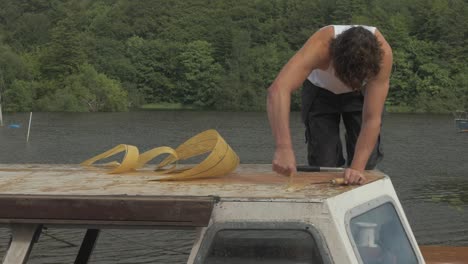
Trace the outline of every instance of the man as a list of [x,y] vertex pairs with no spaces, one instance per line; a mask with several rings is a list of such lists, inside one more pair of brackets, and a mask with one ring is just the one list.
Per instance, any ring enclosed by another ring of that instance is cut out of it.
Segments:
[[289,117],[291,93],[296,90],[306,79],[303,94],[303,116],[306,127],[306,136],[308,144],[308,165],[338,167],[344,165],[339,130],[340,117],[343,119],[346,129],[346,140],[348,163],[343,175],[346,184],[362,184],[366,180],[363,174],[364,169],[372,169],[381,158],[379,139],[382,112],[388,92],[392,63],[392,50],[380,32],[375,27],[351,26],[327,26],[314,33],[305,44],[282,69],[268,90],[267,107],[268,115],[276,145],[273,161],[273,170],[283,175],[290,176],[296,173],[296,163],[291,141],[289,125]]

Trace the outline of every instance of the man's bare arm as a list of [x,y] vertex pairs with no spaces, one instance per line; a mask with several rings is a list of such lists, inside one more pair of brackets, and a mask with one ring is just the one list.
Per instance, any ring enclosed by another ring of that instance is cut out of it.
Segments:
[[289,120],[291,93],[299,87],[312,70],[319,68],[326,68],[328,65],[328,46],[333,32],[333,28],[324,28],[313,35],[305,44],[290,60],[282,69],[268,90],[267,107],[268,116],[276,145],[275,155],[273,161],[273,170],[281,174],[288,176],[296,172],[296,165],[289,127]]
[[[370,81],[367,85],[363,109],[361,130],[357,141],[356,148],[351,167],[351,169],[361,172],[364,170],[377,141],[378,136],[380,132],[381,123],[381,119],[385,101],[389,90],[389,83],[392,66],[392,50],[378,30],[375,35],[382,45],[382,49],[384,53],[380,71],[378,75]],[[354,179],[349,179],[352,184]]]

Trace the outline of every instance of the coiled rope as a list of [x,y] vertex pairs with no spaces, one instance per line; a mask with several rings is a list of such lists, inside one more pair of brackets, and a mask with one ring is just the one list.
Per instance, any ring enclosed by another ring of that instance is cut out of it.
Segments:
[[[121,144],[111,149],[93,157],[81,163],[82,166],[89,167],[94,167],[93,164],[99,161],[110,157],[125,151],[124,159],[120,162],[115,161],[104,164],[111,168],[106,171],[111,174],[116,174],[133,172],[143,167],[150,161],[163,154],[169,154],[166,158],[156,166],[154,173],[164,177],[159,177],[154,180],[188,180],[202,178],[217,177],[224,176],[235,170],[239,163],[239,157],[216,130],[207,130],[191,138],[179,146],[175,149],[165,146],[155,148],[145,152],[140,155],[138,148],[132,145]],[[181,160],[185,160],[200,155],[204,154],[211,153],[200,163],[192,167],[181,169],[176,169],[176,163]],[[165,168],[171,165],[171,167]]]

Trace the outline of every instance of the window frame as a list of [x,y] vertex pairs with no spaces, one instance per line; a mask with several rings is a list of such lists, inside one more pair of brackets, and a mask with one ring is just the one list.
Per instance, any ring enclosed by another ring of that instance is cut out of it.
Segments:
[[315,242],[324,264],[330,264],[334,263],[331,256],[327,243],[320,231],[313,225],[299,222],[226,222],[224,223],[216,223],[207,228],[202,240],[194,261],[194,264],[202,264],[208,256],[212,244],[217,233],[224,230],[234,230],[238,229],[243,230],[249,229],[262,230],[284,230],[303,231],[308,233],[311,235]]
[[384,195],[371,200],[362,204],[356,206],[348,210],[345,214],[345,228],[350,242],[352,246],[354,253],[359,264],[363,264],[364,263],[360,254],[354,238],[351,231],[351,219],[358,216],[370,211],[376,208],[385,204],[389,203],[393,206],[407,238],[411,246],[411,248],[416,257],[419,264],[424,263],[419,253],[418,246],[412,236],[408,235],[412,233],[409,224],[404,224],[408,221],[404,221],[402,209],[396,204],[393,198],[387,195]]

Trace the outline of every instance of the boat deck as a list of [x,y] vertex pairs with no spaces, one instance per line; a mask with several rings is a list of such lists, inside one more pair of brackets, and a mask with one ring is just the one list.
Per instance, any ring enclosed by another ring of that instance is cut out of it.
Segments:
[[[13,231],[13,242],[3,263],[25,263],[42,225],[82,225],[94,227],[107,226],[147,226],[198,227],[207,226],[210,219],[214,204],[218,200],[283,200],[303,202],[321,202],[328,198],[359,187],[360,186],[342,186],[330,184],[330,180],[340,177],[341,173],[336,172],[300,173],[290,183],[290,178],[281,176],[271,171],[271,165],[242,165],[234,172],[224,177],[186,181],[155,181],[159,176],[150,169],[124,174],[111,175],[100,169],[88,169],[75,165],[70,165],[0,164],[0,223],[11,224]],[[450,248],[422,247],[427,263],[468,263],[459,260],[468,258],[466,248]],[[87,263],[99,230],[89,229],[79,253],[76,263]],[[376,171],[367,172],[368,183],[381,179],[386,176]]]
[[[277,175],[271,171],[271,165],[242,165],[234,172],[224,177],[186,181],[156,181],[160,175],[149,169],[123,174],[108,174],[104,168],[85,168],[75,165],[0,165],[0,223],[30,223],[84,225],[165,226],[182,226],[193,227],[206,226],[209,222],[214,205],[218,200],[257,201],[321,202],[331,197],[360,186],[338,186],[330,184],[330,180],[342,176],[338,173],[300,173],[290,183],[290,178]],[[385,176],[370,171],[368,177],[370,183]]]

